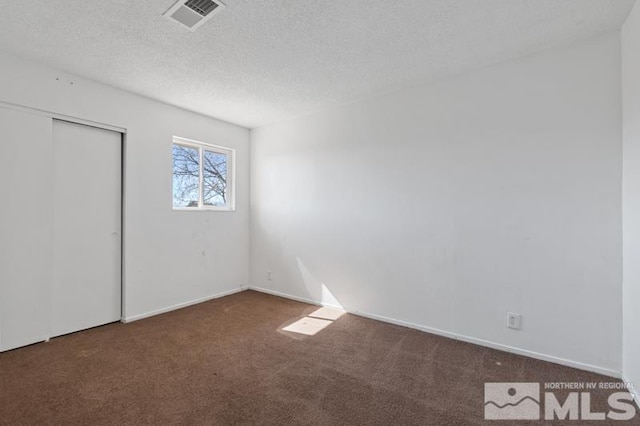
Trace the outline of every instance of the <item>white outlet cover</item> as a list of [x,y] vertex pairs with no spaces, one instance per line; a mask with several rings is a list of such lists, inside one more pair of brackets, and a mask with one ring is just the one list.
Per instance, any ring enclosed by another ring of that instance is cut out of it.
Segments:
[[522,319],[521,315],[516,313],[508,312],[507,315],[507,327],[511,329],[518,330],[520,330],[522,325]]

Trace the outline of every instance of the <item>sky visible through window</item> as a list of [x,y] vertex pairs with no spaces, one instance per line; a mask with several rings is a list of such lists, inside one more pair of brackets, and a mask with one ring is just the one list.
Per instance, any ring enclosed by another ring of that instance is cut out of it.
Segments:
[[[227,205],[227,179],[228,155],[203,148],[174,144],[173,149],[173,206],[180,208],[199,207],[200,197],[202,195],[202,206],[208,206],[222,207]],[[202,173],[202,191],[200,187],[200,173]],[[200,153],[200,149],[202,149],[202,157]]]

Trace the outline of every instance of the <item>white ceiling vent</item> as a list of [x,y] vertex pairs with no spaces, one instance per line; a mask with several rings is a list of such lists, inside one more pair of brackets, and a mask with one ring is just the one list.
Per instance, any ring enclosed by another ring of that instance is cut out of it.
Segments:
[[176,21],[190,30],[193,31],[210,19],[217,13],[226,7],[220,0],[178,0],[171,8],[165,12],[163,16]]

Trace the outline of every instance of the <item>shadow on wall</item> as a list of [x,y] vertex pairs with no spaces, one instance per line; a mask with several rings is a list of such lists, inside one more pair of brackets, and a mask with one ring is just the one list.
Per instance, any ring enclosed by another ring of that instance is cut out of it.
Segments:
[[315,335],[329,326],[345,314],[345,312],[342,305],[324,283],[315,277],[298,257],[296,257],[298,270],[308,298],[323,305],[321,308],[316,309],[312,312],[289,321],[278,327],[278,332],[295,339],[302,339]]
[[325,306],[341,309],[344,309],[344,307],[327,287],[326,285],[315,277],[304,264],[299,257],[296,257],[297,265],[301,275],[303,283],[310,297],[310,299],[316,301]]

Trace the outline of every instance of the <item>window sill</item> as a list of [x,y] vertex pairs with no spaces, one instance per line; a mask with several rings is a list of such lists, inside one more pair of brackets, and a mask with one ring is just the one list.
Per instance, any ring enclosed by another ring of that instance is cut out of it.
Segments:
[[188,211],[197,212],[207,212],[205,211],[214,212],[234,212],[236,208],[226,207],[173,207],[173,211],[190,212]]

